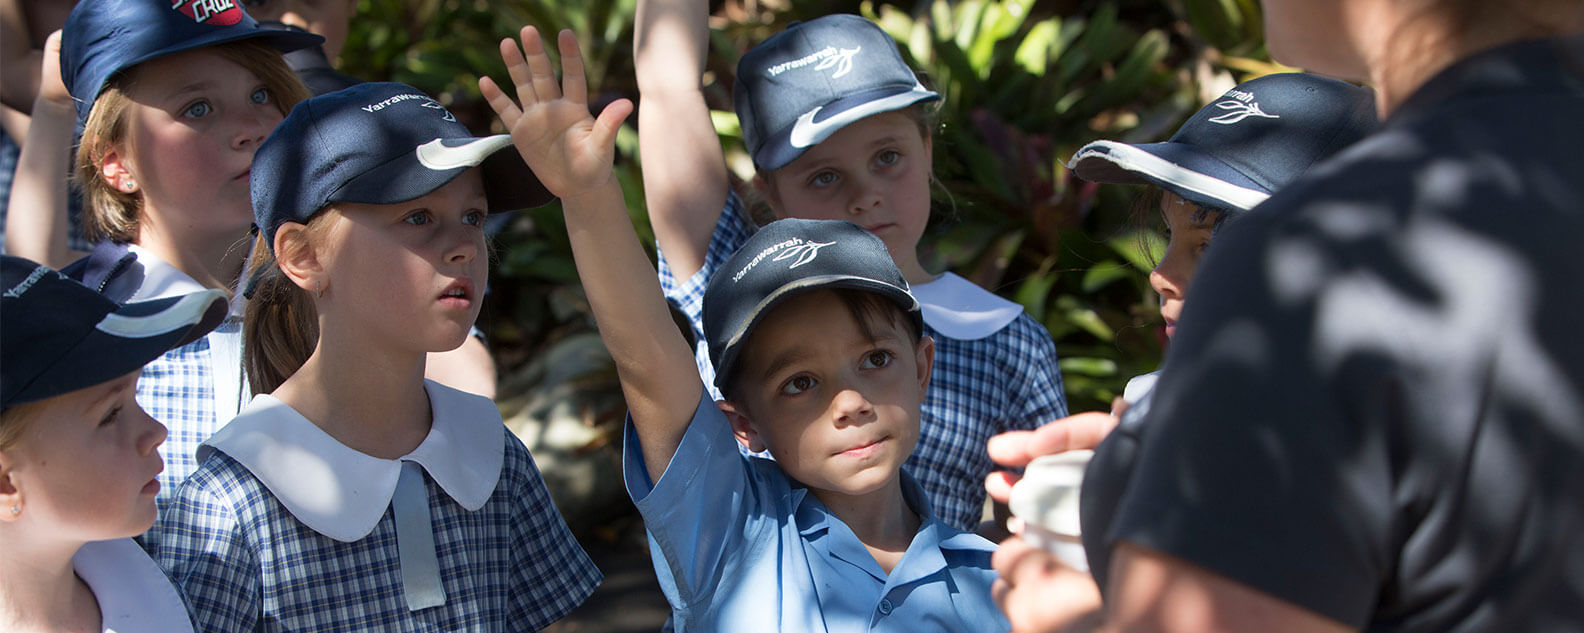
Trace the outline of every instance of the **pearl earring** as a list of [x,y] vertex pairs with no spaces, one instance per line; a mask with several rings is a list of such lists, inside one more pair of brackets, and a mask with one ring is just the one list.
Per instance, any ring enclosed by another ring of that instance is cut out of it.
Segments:
[[10,513],[14,516],[20,515],[21,510],[20,505],[13,505],[10,509]]

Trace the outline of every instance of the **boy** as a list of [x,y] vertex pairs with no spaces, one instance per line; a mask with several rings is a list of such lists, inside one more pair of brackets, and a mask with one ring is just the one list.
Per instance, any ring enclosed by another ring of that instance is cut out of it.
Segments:
[[166,437],[165,428],[146,414],[133,400],[140,367],[169,350],[203,336],[226,316],[225,294],[217,290],[120,305],[51,269],[21,258],[4,256],[0,258],[0,341],[6,358],[0,369],[0,630],[192,631],[180,594],[150,558],[129,537],[145,532],[155,519],[156,474],[164,467],[156,450]]
[[[1007,630],[990,597],[992,543],[936,520],[918,485],[900,468],[918,439],[920,406],[928,385],[934,345],[922,332],[920,308],[879,238],[846,221],[785,220],[766,226],[726,263],[705,294],[704,327],[724,402],[715,407],[694,369],[690,347],[671,321],[654,272],[628,221],[619,185],[611,174],[612,140],[632,104],[620,100],[590,121],[576,41],[565,31],[559,40],[566,78],[564,98],[535,29],[523,29],[524,57],[509,40],[501,44],[522,108],[487,78],[480,81],[482,91],[513,133],[514,142],[546,187],[562,199],[578,268],[605,342],[616,362],[630,411],[623,470],[629,492],[645,518],[660,582],[672,605],[676,630]],[[769,451],[776,461],[741,455],[732,437],[752,451]]]

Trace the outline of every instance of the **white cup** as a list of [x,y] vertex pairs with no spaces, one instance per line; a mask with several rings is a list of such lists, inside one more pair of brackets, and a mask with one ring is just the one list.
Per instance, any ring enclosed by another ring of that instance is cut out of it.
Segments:
[[1092,450],[1075,450],[1037,458],[1028,465],[1022,478],[1013,488],[1009,505],[1012,512],[1023,524],[1021,535],[1027,543],[1052,553],[1066,564],[1081,571],[1087,571],[1088,567],[1081,540],[1079,517],[1079,498],[1084,471],[1093,454]]

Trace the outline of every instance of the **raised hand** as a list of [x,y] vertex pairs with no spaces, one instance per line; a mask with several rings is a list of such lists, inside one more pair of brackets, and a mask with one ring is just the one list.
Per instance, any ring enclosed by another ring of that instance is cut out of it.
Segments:
[[632,102],[622,99],[608,105],[596,119],[589,112],[583,62],[575,38],[570,31],[562,31],[557,40],[562,63],[563,78],[559,85],[537,29],[526,25],[521,32],[521,49],[509,38],[500,43],[501,54],[516,89],[516,103],[489,77],[480,78],[479,85],[482,94],[507,127],[519,152],[538,178],[552,194],[564,199],[580,196],[607,184],[613,179],[614,140],[619,127],[633,109]]

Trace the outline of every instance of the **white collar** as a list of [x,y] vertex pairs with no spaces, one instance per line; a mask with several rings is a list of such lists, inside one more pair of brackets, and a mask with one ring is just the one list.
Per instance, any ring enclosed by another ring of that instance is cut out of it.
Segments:
[[928,283],[913,285],[910,289],[921,305],[923,320],[933,329],[950,338],[962,340],[976,340],[991,336],[1015,320],[1023,311],[1022,306],[991,293],[955,274],[947,272]]
[[130,538],[85,543],[72,558],[75,572],[92,590],[102,615],[102,628],[105,633],[190,633],[194,630],[179,592],[158,565]]
[[[202,284],[145,248],[132,243],[128,248],[143,268],[143,280],[141,285],[127,301],[143,301],[193,293],[207,289]],[[240,292],[233,292],[230,306],[230,315],[240,318],[243,314],[244,303]]]
[[420,464],[444,491],[470,512],[481,508],[495,490],[504,460],[505,431],[498,409],[491,400],[425,380],[433,419],[430,433],[417,448],[399,460],[378,459],[340,443],[289,406],[268,394],[258,394],[243,412],[203,443],[196,452],[200,464],[212,450],[220,450],[243,465],[301,522],[320,533],[345,543],[360,540],[372,531],[391,503],[403,460]]

